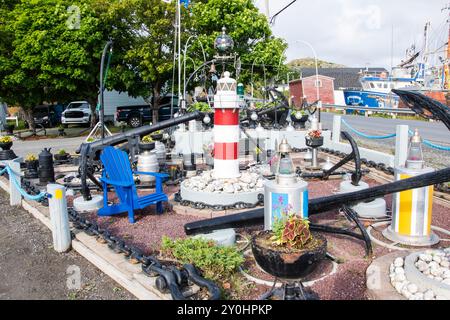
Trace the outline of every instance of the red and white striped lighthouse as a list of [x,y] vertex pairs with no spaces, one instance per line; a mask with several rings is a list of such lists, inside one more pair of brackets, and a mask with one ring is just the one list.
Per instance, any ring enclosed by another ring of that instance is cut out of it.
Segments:
[[214,98],[214,106],[215,110],[214,121],[214,170],[215,178],[222,179],[230,179],[240,177],[239,166],[239,142],[240,138],[239,115],[239,101],[237,93],[237,84],[236,80],[232,79],[229,72],[225,72],[224,77],[218,80],[217,89],[217,93]]

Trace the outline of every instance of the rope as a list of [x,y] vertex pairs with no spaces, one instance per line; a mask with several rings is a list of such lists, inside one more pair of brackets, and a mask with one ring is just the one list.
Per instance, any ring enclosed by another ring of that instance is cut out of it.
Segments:
[[5,167],[5,168],[0,171],[0,176],[4,174],[6,171],[8,174],[10,179],[15,187],[24,198],[33,201],[38,201],[44,198],[47,194],[48,193],[42,192],[37,195],[32,195],[28,194],[25,190],[23,190],[20,184],[17,180],[15,174],[12,169],[8,166]]
[[[433,143],[428,140],[423,140],[423,144],[431,148],[432,148],[443,151],[450,151],[450,147],[438,145]],[[409,130],[409,133],[412,137],[414,134],[415,133],[411,130]]]
[[343,119],[342,118],[342,123],[346,126],[354,133],[365,138],[370,139],[379,140],[388,139],[396,137],[396,134],[392,134],[384,136],[373,136],[365,134],[357,130],[352,127]]

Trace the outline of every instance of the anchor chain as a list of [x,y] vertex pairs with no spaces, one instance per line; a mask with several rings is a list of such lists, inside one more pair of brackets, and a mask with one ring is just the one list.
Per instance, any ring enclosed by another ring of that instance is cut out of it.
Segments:
[[180,192],[176,192],[174,196],[174,201],[179,203],[182,206],[200,210],[206,209],[210,209],[214,211],[238,210],[249,209],[253,209],[259,206],[264,206],[264,194],[258,194],[258,202],[254,203],[237,202],[233,204],[227,205],[212,205],[201,202],[195,202],[188,200],[182,199]]
[[180,269],[170,265],[165,265],[154,256],[146,256],[139,248],[129,245],[122,239],[101,228],[96,222],[90,221],[81,215],[72,208],[68,208],[69,219],[72,223],[75,229],[86,232],[88,235],[96,237],[98,241],[107,244],[108,248],[119,254],[123,254],[132,264],[141,264],[143,273],[151,277],[156,277],[155,284],[156,288],[162,293],[170,293],[174,300],[186,300],[187,298],[183,293],[187,288],[193,284],[206,288],[209,294],[209,300],[216,300],[220,299],[220,288],[213,282],[202,277],[197,268],[190,264],[186,264]]

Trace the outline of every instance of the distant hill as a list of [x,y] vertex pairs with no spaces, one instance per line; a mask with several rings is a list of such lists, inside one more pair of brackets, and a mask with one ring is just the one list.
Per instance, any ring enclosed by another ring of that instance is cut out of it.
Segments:
[[[288,66],[292,67],[309,68],[315,68],[315,59],[313,58],[302,58],[300,59],[295,59],[288,63]],[[321,60],[318,60],[318,64],[319,68],[345,68],[346,66],[334,63]]]

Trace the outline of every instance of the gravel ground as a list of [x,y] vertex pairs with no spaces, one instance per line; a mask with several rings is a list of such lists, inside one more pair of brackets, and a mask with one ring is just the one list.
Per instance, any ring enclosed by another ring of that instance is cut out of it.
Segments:
[[[362,300],[367,299],[365,293],[366,288],[365,281],[365,271],[373,259],[365,259],[365,247],[363,242],[352,238],[341,236],[326,235],[328,242],[328,251],[334,256],[340,259],[343,263],[339,265],[338,272],[322,281],[316,283],[312,287],[319,295],[322,300]],[[165,235],[174,238],[185,238],[183,227],[185,223],[202,219],[195,217],[175,214],[170,212],[160,216],[156,215],[154,207],[150,208],[137,214],[137,224],[131,225],[128,221],[126,214],[114,217],[100,218],[93,214],[89,215],[90,219],[98,221],[102,227],[106,228],[113,233],[125,238],[129,242],[139,247],[147,253],[156,252],[160,244],[161,237]],[[340,180],[309,182],[309,191],[312,199],[332,194],[337,190]],[[332,211],[311,217],[312,222],[350,228],[353,226],[337,211]],[[450,230],[450,221],[445,217],[449,209],[435,204],[434,209],[433,224]],[[241,298],[246,299],[256,299],[265,287],[258,285]],[[374,258],[388,254],[391,250],[374,246]],[[363,178],[371,186],[380,184],[371,179]],[[391,196],[387,196],[386,199],[389,207]],[[241,230],[237,231],[246,232]]]
[[[22,209],[10,207],[7,197],[4,192],[0,192],[0,207],[2,212],[0,216],[0,299],[5,300],[13,299],[28,300],[45,300],[49,299],[56,300],[125,300],[136,299],[132,295],[74,251],[64,254],[58,254],[53,250],[51,232],[27,212]],[[70,271],[70,265],[80,269],[80,289],[68,289],[66,282],[74,277]]]

